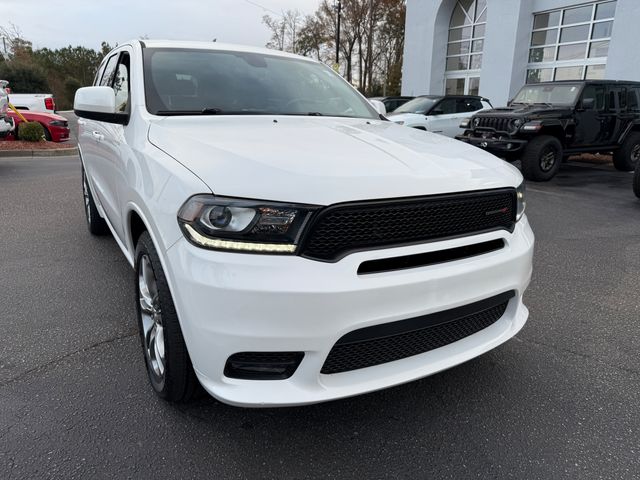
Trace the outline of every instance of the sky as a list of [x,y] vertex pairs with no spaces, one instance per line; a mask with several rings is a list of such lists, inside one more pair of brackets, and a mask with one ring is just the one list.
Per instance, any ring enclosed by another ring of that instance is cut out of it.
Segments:
[[145,35],[149,38],[210,41],[216,38],[220,42],[262,46],[269,40],[270,34],[261,22],[263,15],[295,8],[303,14],[313,13],[321,0],[0,0],[0,25],[7,27],[11,22],[20,28],[24,38],[33,42],[34,48],[48,47],[52,48],[81,45],[98,50],[103,39],[112,45]]

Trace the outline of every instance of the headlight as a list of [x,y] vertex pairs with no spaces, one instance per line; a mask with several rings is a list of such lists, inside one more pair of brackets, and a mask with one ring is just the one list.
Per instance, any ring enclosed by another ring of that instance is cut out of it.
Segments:
[[68,126],[68,122],[67,121],[63,121],[56,120],[52,121],[49,124],[53,126],[59,126],[66,127]]
[[178,214],[178,220],[185,236],[191,243],[201,247],[219,250],[253,253],[294,254],[301,232],[311,214],[317,207],[311,206],[218,197],[211,195],[196,195],[188,200],[181,208]]
[[525,183],[524,181],[516,188],[517,202],[517,206],[516,221],[519,221],[522,217],[524,213],[526,206],[526,197],[525,193],[526,193]]
[[405,123],[405,121],[395,121],[393,122],[399,125],[404,125]]
[[522,127],[523,121],[520,119],[515,119],[513,120],[512,121],[512,125],[516,130],[520,128],[521,125]]
[[465,129],[469,128],[471,118],[466,118],[462,120],[459,126],[459,128]]

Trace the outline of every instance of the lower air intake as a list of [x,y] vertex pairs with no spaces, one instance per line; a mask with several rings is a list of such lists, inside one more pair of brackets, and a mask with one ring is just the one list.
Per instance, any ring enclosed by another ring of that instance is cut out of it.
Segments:
[[514,296],[516,292],[510,291],[494,297],[458,308],[410,319],[369,327],[351,332],[341,338],[331,350],[321,370],[322,374],[335,374],[382,364],[424,353],[450,344],[474,334],[492,325],[502,317],[506,310],[510,298]]

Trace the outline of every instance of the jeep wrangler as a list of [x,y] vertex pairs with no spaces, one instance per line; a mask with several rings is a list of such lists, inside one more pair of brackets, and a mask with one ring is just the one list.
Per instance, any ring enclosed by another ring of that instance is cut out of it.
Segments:
[[521,160],[523,174],[526,179],[536,181],[547,181],[557,173],[563,160],[572,155],[587,153],[612,154],[615,168],[622,171],[632,171],[640,157],[640,82],[631,82],[600,80],[582,81],[559,81],[525,85],[506,107],[482,111],[460,124],[466,131],[455,138],[484,149],[508,161]]

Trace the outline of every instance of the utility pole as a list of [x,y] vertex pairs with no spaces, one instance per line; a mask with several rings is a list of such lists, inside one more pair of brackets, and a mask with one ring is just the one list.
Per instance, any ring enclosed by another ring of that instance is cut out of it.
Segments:
[[341,24],[341,0],[338,0],[337,5],[337,27],[336,34],[337,32],[336,39],[336,71],[340,70],[339,69],[340,46]]

